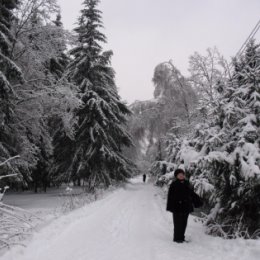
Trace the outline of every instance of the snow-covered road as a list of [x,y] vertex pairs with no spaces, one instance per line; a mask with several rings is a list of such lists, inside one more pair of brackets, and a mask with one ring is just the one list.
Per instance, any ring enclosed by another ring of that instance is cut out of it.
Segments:
[[169,260],[190,260],[202,260],[206,259],[231,260],[250,260],[259,259],[260,255],[260,241],[244,240],[239,240],[227,241],[205,235],[201,224],[194,222],[194,217],[190,216],[187,231],[187,237],[191,239],[190,243],[177,244],[172,242],[172,215],[165,211],[165,201],[161,198],[159,189],[148,183],[144,184],[141,182],[141,178],[137,178],[127,185],[125,189],[120,189],[113,192],[104,198],[53,221],[53,222],[34,235],[26,248],[17,247],[12,249],[0,258],[2,260]]

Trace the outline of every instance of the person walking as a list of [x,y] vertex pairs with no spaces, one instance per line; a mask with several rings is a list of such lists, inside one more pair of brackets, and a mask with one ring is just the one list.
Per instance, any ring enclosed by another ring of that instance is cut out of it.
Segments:
[[193,190],[186,179],[184,170],[180,169],[176,169],[174,173],[176,180],[172,182],[169,188],[167,202],[167,206],[166,210],[173,213],[173,218],[174,230],[173,241],[179,243],[185,242],[185,233],[187,225],[188,219],[189,214],[194,210],[193,206],[198,207],[202,206],[202,202],[200,198]]
[[143,181],[145,184],[146,180],[146,174],[143,174]]

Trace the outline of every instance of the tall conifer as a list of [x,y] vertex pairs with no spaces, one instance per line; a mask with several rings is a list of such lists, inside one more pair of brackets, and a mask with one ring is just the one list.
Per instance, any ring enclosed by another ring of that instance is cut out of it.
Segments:
[[13,44],[15,40],[11,29],[12,25],[16,18],[13,13],[14,9],[18,6],[18,0],[2,0],[0,3],[0,160],[2,161],[12,156],[18,154],[15,148],[17,145],[16,140],[14,132],[10,127],[10,123],[13,122],[14,112],[13,113],[15,93],[13,85],[23,82],[23,76],[21,71],[19,67],[14,63],[12,54],[12,50]]
[[108,185],[114,180],[124,180],[131,172],[130,168],[131,162],[123,156],[122,147],[132,145],[131,138],[125,129],[126,117],[130,112],[127,107],[120,99],[115,83],[115,74],[113,69],[110,64],[112,53],[111,51],[103,52],[102,44],[106,43],[106,36],[99,30],[103,27],[101,19],[101,11],[96,8],[100,0],[85,0],[83,4],[84,7],[78,21],[78,26],[75,30],[78,36],[78,43],[76,47],[71,50],[70,54],[74,57],[73,61],[69,64],[67,74],[70,80],[80,87],[79,94],[82,100],[82,107],[77,111],[78,123],[76,130],[75,142],[70,140],[65,135],[64,137],[69,148],[63,152],[71,159],[64,161],[64,153],[57,158],[60,163],[57,170],[61,167],[62,171],[68,179],[79,177],[85,178],[88,182],[91,188],[100,183]]

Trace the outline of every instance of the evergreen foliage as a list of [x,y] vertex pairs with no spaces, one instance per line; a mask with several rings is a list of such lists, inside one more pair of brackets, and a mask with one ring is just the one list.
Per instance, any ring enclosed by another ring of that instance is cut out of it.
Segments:
[[[215,124],[208,129],[213,134],[207,138],[208,148],[209,153],[198,161],[200,171],[212,172],[207,177],[214,187],[215,191],[212,199],[215,204],[215,209],[209,217],[207,223],[209,226],[214,222],[221,223],[221,227],[228,235],[232,235],[236,232],[241,231],[244,236],[253,234],[260,225],[260,203],[259,199],[260,177],[260,167],[259,163],[260,157],[260,137],[259,133],[260,129],[260,105],[260,50],[259,45],[251,41],[248,45],[244,55],[239,60],[234,62],[235,70],[233,74],[232,79],[228,82],[227,89],[224,94],[224,99],[220,105],[220,113],[217,114]],[[213,231],[216,231],[214,226]]]
[[259,199],[260,181],[260,120],[260,112],[259,108],[260,100],[260,47],[252,40],[247,46],[245,53],[238,59],[234,61],[234,71],[230,80],[219,83],[219,97],[215,100],[215,104],[212,108],[212,120],[198,124],[191,138],[184,137],[180,139],[175,136],[168,138],[168,156],[167,161],[176,164],[176,167],[184,167],[191,178],[196,190],[204,197],[210,210],[207,215],[205,224],[208,226],[208,232],[214,234],[220,235],[228,238],[237,236],[252,237],[257,233],[260,226],[260,203]]
[[[10,1],[1,1],[0,4],[0,160],[3,161],[18,154],[21,148],[18,142],[17,134],[17,130],[12,127],[16,116],[14,111],[15,107],[15,101],[17,97],[14,87],[14,85],[24,83],[23,74],[20,69],[14,61],[13,52],[13,47],[15,40],[12,30],[12,26],[16,19],[14,15],[14,11],[18,6],[18,1],[12,0]],[[3,172],[7,173],[13,170],[8,163],[1,170],[0,174]]]
[[56,17],[56,20],[54,21],[53,22],[56,27],[56,30],[54,30],[54,36],[60,35],[59,39],[60,41],[59,47],[57,55],[56,55],[50,59],[49,65],[49,69],[52,74],[58,79],[62,77],[65,70],[69,62],[70,61],[68,56],[66,53],[66,49],[67,49],[66,45],[66,41],[64,35],[63,24],[61,20],[61,15],[59,12]]
[[108,186],[112,181],[119,180],[123,180],[131,175],[131,162],[123,156],[122,147],[132,145],[131,137],[125,129],[126,117],[130,112],[124,103],[121,102],[115,84],[115,74],[110,64],[111,60],[112,52],[110,51],[103,52],[102,44],[106,42],[106,36],[99,30],[102,28],[101,13],[97,8],[99,1],[95,0],[86,0],[83,4],[84,8],[78,21],[78,26],[75,30],[78,36],[78,45],[69,52],[74,57],[68,66],[67,73],[69,80],[79,87],[79,94],[83,103],[76,113],[78,120],[76,128],[75,140],[72,140],[65,135],[60,139],[60,146],[57,146],[57,151],[62,147],[63,152],[56,152],[58,163],[54,172],[63,172],[64,176],[58,176],[68,181],[78,178],[84,178],[91,189],[101,183]]
[[18,1],[12,0],[10,1],[1,1],[0,4],[0,92],[1,102],[0,106],[1,120],[0,124],[5,126],[5,120],[9,120],[12,114],[12,110],[10,98],[15,94],[13,89],[12,84],[22,82],[23,78],[22,73],[19,67],[13,62],[12,47],[15,40],[13,34],[11,30],[12,24],[15,18],[13,11],[18,5]]

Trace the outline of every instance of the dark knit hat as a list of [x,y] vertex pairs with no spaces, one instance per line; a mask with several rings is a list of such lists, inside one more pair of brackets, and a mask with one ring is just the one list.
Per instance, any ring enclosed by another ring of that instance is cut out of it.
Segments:
[[176,178],[178,174],[181,173],[185,174],[184,170],[182,169],[176,169],[174,173],[174,175]]

